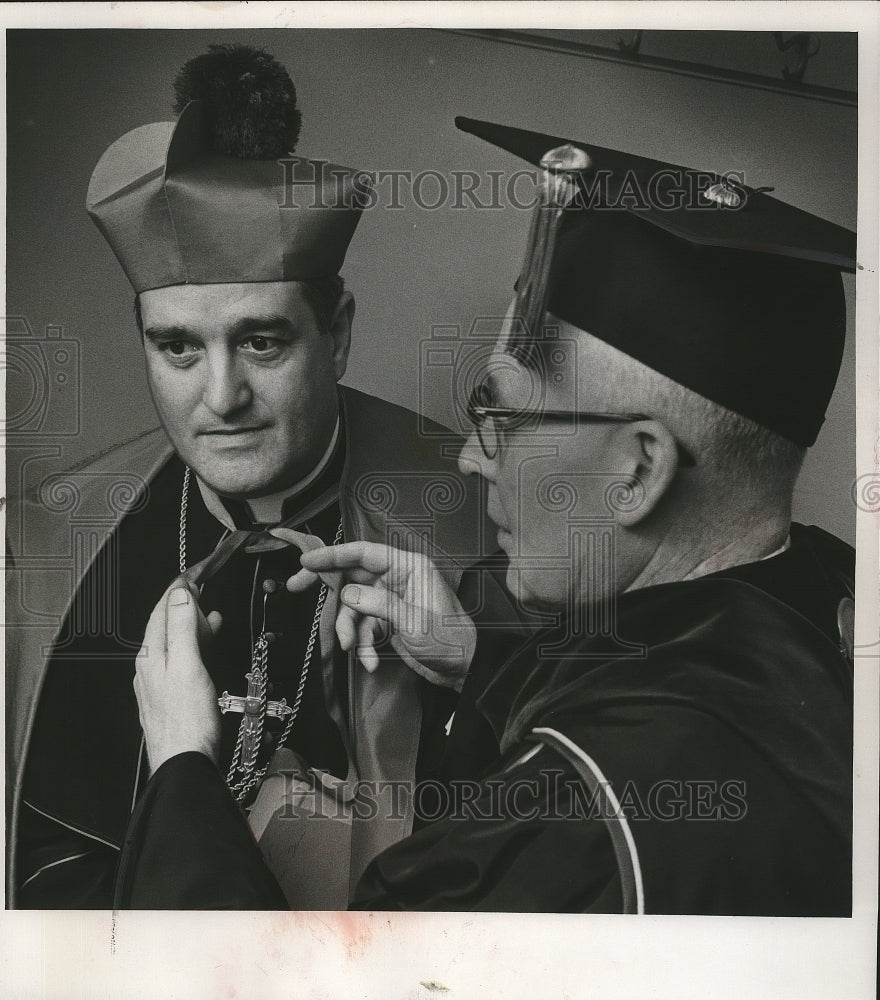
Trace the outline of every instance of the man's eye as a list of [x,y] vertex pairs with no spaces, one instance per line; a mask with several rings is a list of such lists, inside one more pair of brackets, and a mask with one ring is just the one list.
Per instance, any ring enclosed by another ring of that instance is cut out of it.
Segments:
[[184,341],[168,341],[160,345],[160,350],[167,355],[176,359],[185,359],[190,357],[194,354],[196,350],[193,346]]
[[279,343],[276,339],[260,335],[254,335],[249,337],[242,342],[242,346],[249,350],[260,354],[272,352],[278,349]]

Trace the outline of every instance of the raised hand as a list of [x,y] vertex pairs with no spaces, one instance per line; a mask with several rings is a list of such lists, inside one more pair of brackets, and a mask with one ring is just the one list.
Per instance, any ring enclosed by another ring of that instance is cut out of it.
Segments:
[[[476,643],[476,629],[452,590],[428,556],[374,543],[359,541],[340,545],[306,549],[301,557],[302,569],[287,582],[288,590],[295,591],[306,589],[319,578],[341,594],[335,631],[343,649],[356,649],[359,660],[368,671],[379,668],[381,658],[376,649],[380,632],[390,631],[390,645],[410,668],[433,683],[460,690],[470,665]],[[302,548],[301,536],[285,529],[275,529],[271,533]]]
[[182,581],[177,580],[159,601],[149,619],[142,647],[137,657],[134,684],[151,773],[172,756],[187,751],[199,751],[216,763],[219,751],[220,719],[216,691],[204,664],[201,647],[220,627],[220,615],[213,611],[206,619],[200,612],[195,597]]

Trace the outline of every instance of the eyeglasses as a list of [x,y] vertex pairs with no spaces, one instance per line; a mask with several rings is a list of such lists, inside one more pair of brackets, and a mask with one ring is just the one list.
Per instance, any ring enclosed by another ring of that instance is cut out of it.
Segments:
[[[647,415],[639,413],[596,411],[566,411],[550,409],[518,409],[494,405],[494,395],[488,383],[484,380],[474,386],[467,404],[467,415],[474,425],[479,443],[486,458],[494,459],[498,452],[500,434],[504,431],[521,427],[531,420],[536,423],[548,420],[563,421],[569,423],[587,422],[604,423],[628,423],[652,419]],[[694,457],[676,440],[680,464],[688,468],[697,465]]]

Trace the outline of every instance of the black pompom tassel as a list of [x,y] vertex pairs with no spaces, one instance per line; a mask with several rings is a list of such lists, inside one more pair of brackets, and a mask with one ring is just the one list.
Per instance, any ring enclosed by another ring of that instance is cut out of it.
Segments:
[[294,152],[301,128],[301,114],[296,104],[296,93],[292,80],[284,67],[266,51],[239,44],[210,45],[207,52],[190,60],[182,67],[174,84],[175,98],[174,111],[179,114],[191,100],[203,101],[207,121],[212,137],[212,148],[219,153],[245,159],[276,159]]

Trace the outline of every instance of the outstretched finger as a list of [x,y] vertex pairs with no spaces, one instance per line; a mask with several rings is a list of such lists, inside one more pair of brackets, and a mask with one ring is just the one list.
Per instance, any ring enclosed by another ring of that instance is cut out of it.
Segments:
[[401,551],[379,543],[357,541],[334,546],[328,546],[302,553],[302,565],[315,572],[358,568],[377,575],[383,574],[400,562],[401,556],[407,555]]
[[340,571],[322,571],[318,573],[313,572],[309,569],[302,568],[286,580],[285,587],[289,592],[298,593],[306,591],[319,580],[329,586],[331,590],[338,591],[347,582],[357,582],[374,583],[375,575],[356,568]]
[[[285,586],[288,591],[292,593],[300,593],[306,591],[320,579],[319,575],[304,568],[302,568],[293,575],[287,579]],[[335,581],[337,589],[339,585],[339,580]],[[335,578],[338,574],[332,574]]]
[[[285,585],[287,590],[294,593],[304,592],[310,588],[319,578],[333,589],[338,589],[342,584],[337,574],[320,574],[302,568],[287,580]],[[269,530],[270,534],[299,549],[302,554],[325,547],[323,541],[317,536],[297,531],[289,528],[278,527]]]
[[322,540],[316,536],[297,531],[289,528],[276,527],[269,530],[270,534],[305,552],[322,548],[323,544]]

